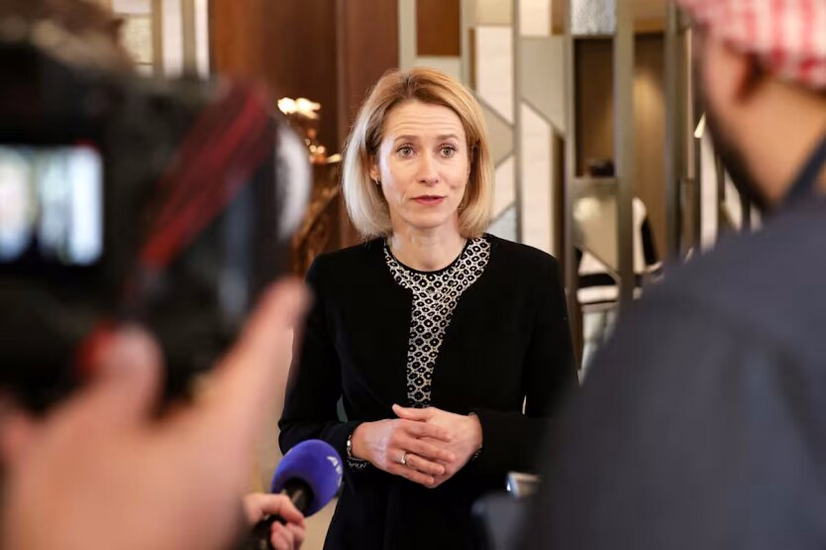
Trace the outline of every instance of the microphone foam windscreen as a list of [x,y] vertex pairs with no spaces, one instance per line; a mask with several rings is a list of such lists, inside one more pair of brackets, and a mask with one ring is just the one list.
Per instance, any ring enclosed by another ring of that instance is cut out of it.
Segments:
[[336,494],[341,484],[343,471],[341,458],[333,447],[321,440],[307,440],[290,449],[278,465],[272,481],[272,493],[280,493],[288,481],[297,479],[306,483],[312,491],[313,497],[308,507],[304,512],[305,516],[314,514],[326,505]]

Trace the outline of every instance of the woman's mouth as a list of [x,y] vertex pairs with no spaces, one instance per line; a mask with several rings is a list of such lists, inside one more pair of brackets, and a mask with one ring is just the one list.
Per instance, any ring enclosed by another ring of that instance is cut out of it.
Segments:
[[415,197],[413,200],[420,204],[427,206],[434,206],[440,204],[445,200],[445,196],[429,195],[422,195],[424,196]]

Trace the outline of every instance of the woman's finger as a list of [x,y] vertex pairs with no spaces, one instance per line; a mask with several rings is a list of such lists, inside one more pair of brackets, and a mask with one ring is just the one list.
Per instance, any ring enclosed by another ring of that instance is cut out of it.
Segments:
[[391,407],[394,413],[401,418],[416,421],[427,421],[433,417],[437,409],[431,408],[418,409],[414,408],[406,408],[395,404]]
[[445,467],[439,464],[435,463],[411,453],[406,456],[406,466],[425,474],[436,477],[437,476],[441,476],[445,474]]
[[427,459],[434,461],[446,462],[449,463],[455,461],[455,454],[435,444],[415,438],[411,438],[404,442],[404,446],[408,451]]
[[451,436],[448,430],[434,425],[421,422],[406,420],[401,420],[403,428],[407,433],[416,437],[428,437],[448,443],[451,442]]

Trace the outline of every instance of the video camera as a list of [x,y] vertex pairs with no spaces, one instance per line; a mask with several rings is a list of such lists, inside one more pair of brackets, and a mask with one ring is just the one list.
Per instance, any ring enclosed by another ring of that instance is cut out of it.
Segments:
[[209,368],[230,346],[261,291],[287,268],[288,237],[301,219],[311,182],[305,146],[281,120],[272,115],[266,94],[253,86],[192,80],[162,81],[68,65],[30,42],[0,42],[0,389],[10,393],[32,410],[42,410],[71,391],[88,375],[90,344],[111,325],[133,322],[149,330],[162,346],[166,367],[166,396],[185,394],[193,375]]

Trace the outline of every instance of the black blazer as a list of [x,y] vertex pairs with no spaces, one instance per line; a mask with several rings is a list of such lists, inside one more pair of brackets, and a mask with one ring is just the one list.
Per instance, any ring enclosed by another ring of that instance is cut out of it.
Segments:
[[[346,468],[345,485],[324,548],[471,548],[470,508],[478,496],[490,490],[503,489],[507,470],[533,471],[548,418],[556,412],[565,393],[577,384],[565,301],[555,258],[535,249],[487,235],[491,243],[490,259],[482,276],[460,297],[435,363],[432,384],[432,406],[459,414],[477,413],[483,429],[483,451],[479,457],[438,488],[428,489],[370,466],[364,469]],[[395,282],[384,258],[383,241],[379,239],[320,257],[312,264],[306,279],[316,295],[292,369],[280,429],[280,446],[284,452],[305,439],[318,438],[329,442],[345,458],[347,436],[361,423],[395,417],[390,407],[395,403],[407,406],[406,373],[412,294]],[[340,420],[337,406],[340,398],[347,421]]]

